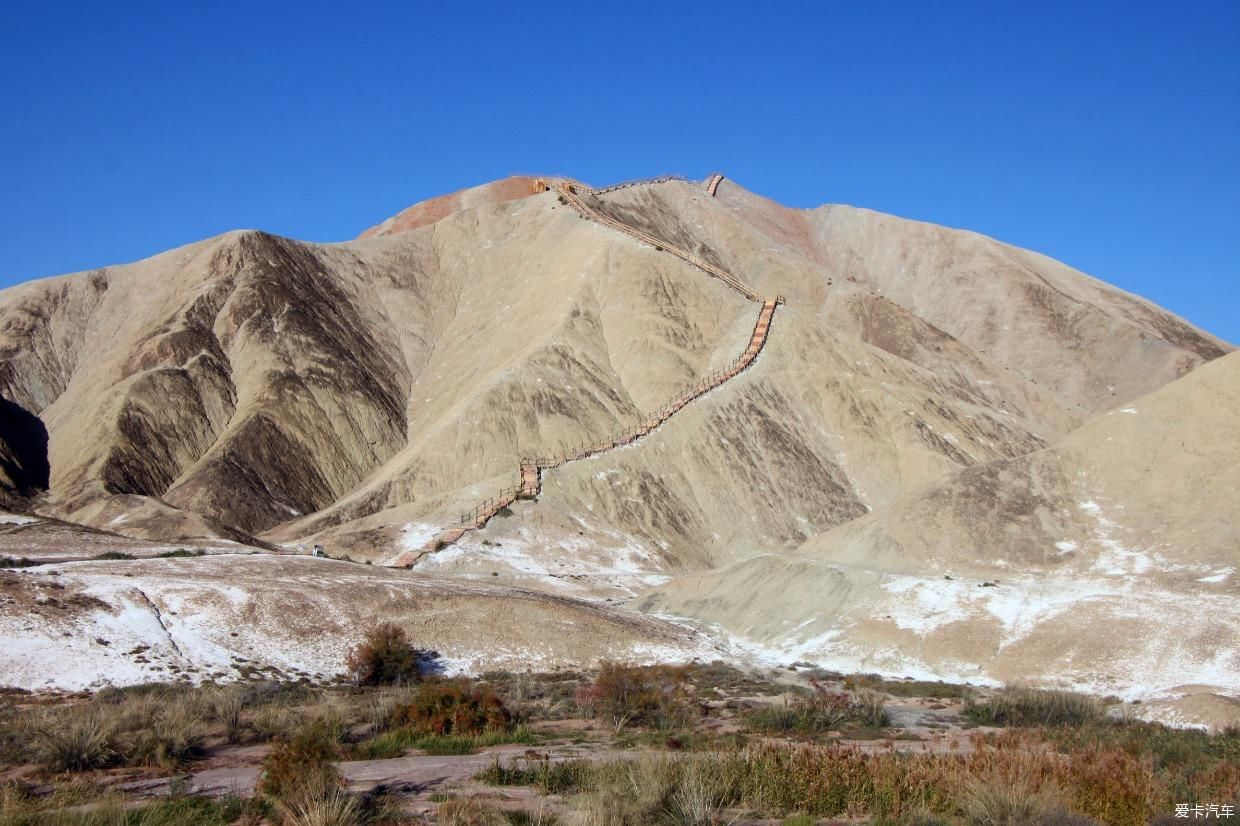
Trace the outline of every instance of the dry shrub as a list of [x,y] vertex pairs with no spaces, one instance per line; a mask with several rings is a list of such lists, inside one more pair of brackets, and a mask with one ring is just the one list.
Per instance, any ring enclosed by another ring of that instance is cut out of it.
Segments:
[[373,694],[368,695],[365,710],[366,714],[365,718],[371,735],[379,734],[389,729],[394,714],[397,708],[411,703],[415,693],[410,688],[384,688]]
[[815,679],[811,679],[812,692],[783,705],[758,709],[745,715],[745,723],[750,729],[775,733],[813,735],[841,729],[844,725],[851,722],[872,728],[885,727],[889,721],[883,699],[875,692],[864,688],[855,695],[846,692],[834,690]]
[[648,755],[636,760],[599,764],[590,771],[591,792],[579,798],[575,819],[580,824],[608,826],[646,826],[650,824],[671,824],[687,826],[710,826],[721,823],[724,810],[742,800],[745,766],[739,761],[720,755],[697,755],[682,757]]
[[239,741],[243,725],[242,714],[248,703],[248,692],[241,686],[233,685],[215,689],[208,694],[208,703],[213,717],[224,726],[225,739],[229,743],[235,743]]
[[1070,757],[1071,772],[1074,788],[1072,803],[1076,810],[1109,824],[1145,823],[1154,812],[1154,776],[1152,760],[1134,755],[1119,749],[1090,748],[1074,752]]
[[174,703],[164,707],[147,719],[145,726],[133,732],[124,751],[129,762],[153,766],[172,767],[178,766],[193,758],[201,749],[204,739],[203,721],[189,704]]
[[1048,826],[1060,822],[1064,813],[1064,805],[1056,792],[1049,787],[1039,788],[1024,780],[1012,781],[980,778],[969,782],[964,793],[964,810],[969,823],[975,826],[1011,826],[1015,824],[1044,824]]
[[404,630],[394,623],[386,622],[377,625],[368,631],[363,641],[349,652],[346,661],[347,668],[356,683],[363,686],[396,685],[415,682],[419,679],[426,662],[434,656],[432,652],[427,652],[416,649],[411,645]]
[[585,716],[604,719],[618,732],[629,724],[668,729],[686,726],[697,716],[698,710],[685,689],[685,668],[669,666],[634,666],[615,663],[602,663],[594,679],[579,686],[576,695],[577,705]]
[[118,757],[114,744],[115,726],[99,709],[79,706],[63,710],[58,714],[47,714],[31,731],[35,751],[42,765],[50,771],[84,771],[103,767],[113,762]]
[[681,826],[716,826],[720,821],[722,808],[729,795],[728,783],[722,778],[717,762],[705,760],[688,760],[678,767],[677,779],[665,805],[665,812],[671,823]]
[[330,731],[320,724],[314,723],[305,727],[287,740],[279,742],[263,762],[264,769],[259,788],[265,794],[289,804],[340,788],[342,781],[333,763],[336,757],[336,742]]
[[311,783],[295,792],[286,806],[289,826],[361,826],[366,820],[366,811],[359,798],[343,789],[340,785]]
[[263,742],[288,739],[293,736],[301,725],[300,716],[292,709],[273,707],[265,707],[256,713],[252,721],[252,727],[258,739]]
[[472,797],[451,798],[438,805],[436,822],[441,826],[508,826],[509,821],[500,808],[489,802]]
[[474,685],[465,679],[422,682],[406,701],[395,704],[389,719],[390,727],[407,729],[418,733],[432,735],[476,735],[491,731],[508,731],[512,725],[512,719],[504,705],[490,688]]

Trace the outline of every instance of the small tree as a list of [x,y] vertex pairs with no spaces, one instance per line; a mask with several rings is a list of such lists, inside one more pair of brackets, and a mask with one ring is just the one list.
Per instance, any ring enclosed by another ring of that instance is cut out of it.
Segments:
[[415,649],[409,642],[405,630],[393,623],[383,621],[372,628],[361,643],[349,652],[346,665],[356,684],[367,686],[398,684],[418,681],[423,665],[434,656],[432,652]]

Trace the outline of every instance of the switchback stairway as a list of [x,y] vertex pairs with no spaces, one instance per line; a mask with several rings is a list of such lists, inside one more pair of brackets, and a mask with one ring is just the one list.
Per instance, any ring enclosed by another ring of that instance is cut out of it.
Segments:
[[[762,305],[747,348],[729,365],[703,378],[695,385],[645,417],[639,422],[608,439],[579,446],[548,457],[527,457],[520,460],[518,483],[481,502],[469,512],[460,515],[460,525],[442,532],[420,549],[404,553],[392,563],[392,567],[412,567],[424,556],[456,542],[468,531],[483,528],[492,517],[518,500],[534,498],[540,493],[543,471],[630,444],[648,434],[690,403],[733,378],[751,365],[764,347],[777,306],[785,302],[782,296],[762,298],[747,285],[724,270],[642,231],[614,219],[594,209],[579,196],[583,192],[597,194],[636,185],[651,184],[683,179],[675,175],[626,183],[595,191],[577,181],[559,181],[554,187],[563,199],[583,217],[628,235],[641,242],[674,255],[724,283],[750,301]],[[715,173],[707,181],[707,192],[713,197],[723,176]]]

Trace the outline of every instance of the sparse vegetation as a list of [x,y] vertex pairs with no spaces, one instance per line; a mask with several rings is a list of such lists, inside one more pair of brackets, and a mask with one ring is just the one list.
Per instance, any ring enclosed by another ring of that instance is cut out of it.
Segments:
[[[529,787],[536,800],[506,812],[445,785],[434,791],[442,813],[458,822],[497,817],[496,823],[552,823],[551,808],[567,823],[630,824],[728,823],[747,818],[802,824],[835,818],[883,824],[1133,824],[1168,819],[1176,803],[1231,803],[1240,797],[1240,730],[1211,734],[1059,709],[1081,704],[1012,690],[996,693],[997,702],[971,697],[969,708],[1020,709],[1000,731],[970,733],[970,750],[894,751],[905,734],[871,728],[885,708],[874,682],[839,675],[763,712],[750,706],[781,687],[723,666],[640,667],[611,664],[590,675],[489,673],[482,680],[430,678],[401,686],[315,688],[286,682],[227,686],[145,685],[49,700],[38,695],[0,692],[0,769],[30,764],[37,781],[0,787],[0,824],[150,824],[233,822],[399,824],[409,791],[350,794],[341,783],[338,761],[420,754],[460,755],[503,743],[525,743],[538,749],[496,758],[476,778],[489,785]],[[255,804],[173,796],[154,805],[128,798],[111,784],[118,771],[159,776],[173,767],[195,771],[207,744],[272,742]],[[593,724],[575,720],[553,731],[545,723],[575,712],[578,701],[592,703]],[[887,741],[862,749],[820,739],[841,726],[845,736]],[[632,751],[603,760],[590,759],[592,742],[598,749]],[[584,744],[584,756],[565,759],[565,739]],[[755,733],[735,732],[736,722]],[[614,718],[626,719],[618,734]]]
[[552,761],[547,758],[524,761],[520,763],[514,760],[504,765],[497,756],[493,764],[477,775],[477,779],[487,784],[499,786],[529,786],[537,788],[542,794],[562,794],[589,787],[593,764],[587,759]]
[[874,674],[849,675],[842,679],[844,687],[851,691],[869,690],[883,693],[896,697],[921,697],[939,699],[954,699],[963,697],[968,692],[968,687],[964,685],[935,681],[887,679]]
[[889,723],[882,699],[875,692],[864,690],[857,695],[831,689],[816,680],[811,680],[812,693],[797,697],[785,703],[758,709],[745,714],[744,722],[751,730],[780,734],[816,735],[841,730],[850,723],[872,728],[882,728]]
[[979,724],[998,726],[1077,726],[1103,718],[1102,705],[1093,697],[1066,691],[1044,690],[1017,687],[998,692],[985,699],[966,696],[965,714]]
[[40,564],[25,557],[17,558],[5,556],[0,556],[0,569],[10,568],[19,568],[30,567]]
[[123,552],[113,551],[108,551],[96,555],[93,559],[100,560],[133,560],[135,557],[131,554]]
[[471,797],[449,798],[437,806],[436,821],[441,826],[509,826],[510,822],[501,809],[493,803]]

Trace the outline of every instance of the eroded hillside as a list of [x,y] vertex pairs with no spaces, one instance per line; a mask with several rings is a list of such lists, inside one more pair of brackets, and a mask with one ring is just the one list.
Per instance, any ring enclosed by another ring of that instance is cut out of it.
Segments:
[[[564,182],[515,177],[413,206],[346,244],[311,244],[251,231],[231,233],[131,264],[26,284],[0,292],[0,481],[6,509],[67,521],[13,522],[7,533],[71,537],[80,523],[83,548],[134,541],[135,556],[180,544],[305,554],[313,543],[362,563],[416,565],[384,589],[426,588],[483,577],[501,603],[537,590],[548,598],[625,602],[693,624],[716,639],[680,638],[668,649],[818,660],[852,668],[995,680],[1028,678],[1042,667],[1073,683],[1133,693],[1169,662],[1196,670],[1210,686],[1240,683],[1240,669],[1216,643],[1240,627],[1230,583],[1237,566],[1234,379],[1232,348],[1159,308],[1046,258],[976,235],[843,206],[790,210],[716,176],[706,184],[672,178],[598,191]],[[80,627],[134,620],[147,632],[152,609],[114,571],[82,568]],[[272,560],[238,555],[183,572],[240,581],[273,573]],[[574,606],[583,644],[599,648],[622,613]],[[174,599],[193,613],[236,619],[203,581]],[[659,648],[668,627],[635,620],[629,655]],[[509,662],[477,638],[453,641],[461,663]],[[1158,620],[1186,598],[1209,604],[1209,622]],[[289,594],[339,588],[300,568]],[[351,637],[343,624],[328,633],[333,657]],[[461,536],[462,513],[495,515]],[[1096,644],[1072,635],[1084,623],[1104,631]],[[217,649],[182,663],[204,674]],[[305,604],[361,620],[362,608]]]

